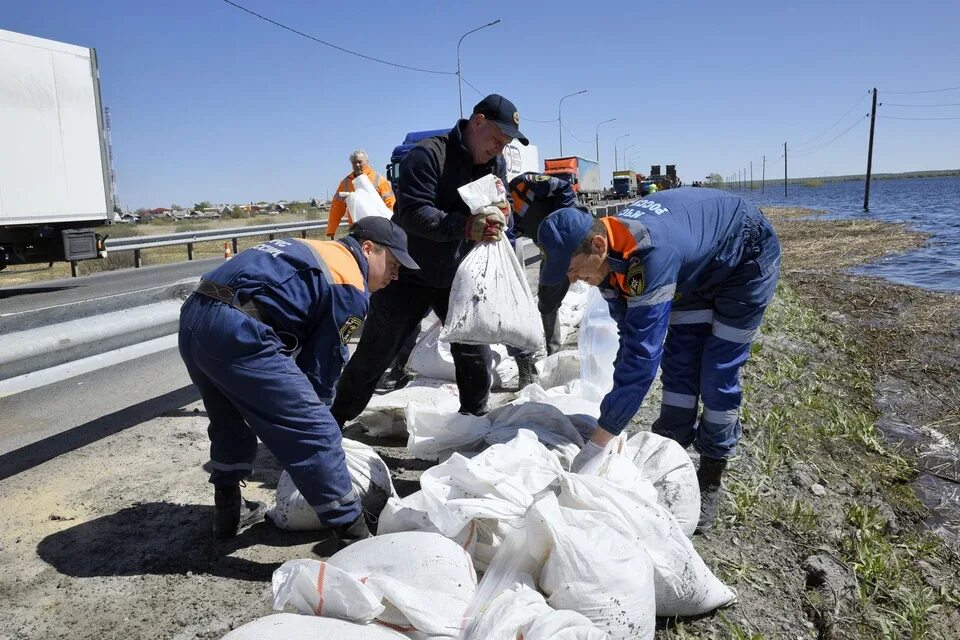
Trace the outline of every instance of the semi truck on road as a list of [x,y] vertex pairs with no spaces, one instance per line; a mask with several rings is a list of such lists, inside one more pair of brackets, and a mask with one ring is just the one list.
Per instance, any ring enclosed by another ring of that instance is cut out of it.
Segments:
[[571,183],[580,200],[584,203],[589,205],[602,200],[602,192],[599,165],[596,161],[577,156],[569,156],[544,160],[544,173],[563,179]]
[[613,174],[613,185],[614,193],[617,197],[624,198],[629,198],[637,196],[637,182],[638,174],[631,170],[625,171],[615,171]]
[[93,49],[12,32],[0,29],[0,211],[0,270],[8,265],[96,258],[103,253],[103,239],[88,227],[110,223],[114,217],[102,115],[97,58]]

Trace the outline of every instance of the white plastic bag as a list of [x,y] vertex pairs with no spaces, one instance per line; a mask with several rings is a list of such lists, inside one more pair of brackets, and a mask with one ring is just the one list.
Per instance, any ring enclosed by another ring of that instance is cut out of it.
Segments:
[[241,626],[228,633],[222,640],[405,640],[407,636],[377,624],[365,625],[332,618],[319,618],[314,616],[288,613],[280,613],[258,619]]
[[438,534],[422,532],[408,532],[377,536],[359,541],[331,556],[326,562],[306,559],[287,561],[273,575],[274,608],[293,607],[300,613],[336,617],[357,622],[380,622],[400,631],[449,636],[456,634],[467,606],[474,596],[477,581],[470,556],[458,545]]
[[408,405],[414,401],[438,410],[456,413],[460,406],[457,386],[443,379],[434,379],[419,376],[402,389],[379,395],[374,395],[365,409],[356,420],[370,436],[380,437],[407,436],[405,413]]
[[525,351],[535,352],[543,348],[545,344],[542,322],[524,272],[504,235],[498,242],[477,244],[460,263],[452,284],[447,315],[440,338],[444,342],[470,344],[508,344]]
[[[365,512],[375,515],[379,514],[386,504],[389,497],[396,495],[391,479],[389,468],[372,447],[354,440],[343,438],[342,444],[348,469],[353,487],[360,498],[362,507]],[[276,491],[276,503],[266,514],[279,528],[287,530],[318,530],[324,527],[316,513],[299,491],[288,473],[284,470],[279,479]]]
[[644,479],[630,459],[628,448],[626,455],[606,452],[595,475],[567,474],[563,477],[559,505],[592,513],[601,512],[612,516],[615,528],[626,538],[646,551],[653,564],[656,614],[667,617],[699,615],[734,601],[734,594],[716,578],[700,557],[672,514],[656,502],[657,494],[650,481]]
[[616,322],[610,317],[608,305],[596,287],[593,287],[588,295],[581,322],[578,346],[581,358],[581,377],[582,381],[596,388],[603,397],[613,388],[614,363],[619,349],[619,332]]
[[564,344],[580,325],[588,295],[591,288],[586,282],[579,281],[571,285],[558,310],[558,327],[560,344]]
[[552,354],[540,360],[536,364],[538,375],[538,383],[543,389],[547,389],[565,385],[579,378],[581,374],[580,353],[575,350],[563,350]]
[[[406,366],[407,370],[423,377],[452,381],[456,381],[456,371],[449,343],[440,341],[439,338],[443,325],[437,320],[420,338],[411,353]],[[496,344],[491,346],[493,374],[492,388],[501,388],[518,375],[517,366],[513,358],[509,357],[504,345]]]
[[340,196],[344,198],[347,208],[352,220],[356,221],[369,216],[376,216],[390,218],[393,213],[384,203],[380,194],[365,175],[361,175],[353,180],[354,192],[341,192]]
[[657,502],[673,514],[683,531],[688,537],[692,536],[696,528],[700,511],[700,491],[695,468],[688,454],[677,442],[650,432],[639,432],[626,442],[629,454],[642,477],[652,482],[657,492]]
[[552,608],[573,610],[583,615],[613,640],[627,640],[654,638],[655,606],[652,563],[646,551],[622,533],[622,527],[614,516],[601,512],[576,510],[560,506],[552,492],[538,500],[531,508],[526,520],[529,553],[543,563],[537,583]]

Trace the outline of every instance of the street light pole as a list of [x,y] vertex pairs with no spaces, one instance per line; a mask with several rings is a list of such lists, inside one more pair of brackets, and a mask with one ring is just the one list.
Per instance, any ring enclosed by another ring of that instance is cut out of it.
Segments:
[[600,123],[596,125],[596,160],[599,165],[599,127],[604,124],[615,121],[617,118],[611,118]]
[[621,139],[630,135],[630,133],[622,135],[615,139],[614,147],[615,157],[615,172],[618,168],[618,161],[617,142]]
[[463,115],[462,102],[462,85],[461,78],[460,55],[460,47],[463,40],[466,36],[480,30],[494,25],[502,21],[498,19],[463,34],[458,41],[457,50],[457,70],[456,74],[458,79],[458,93],[460,109],[460,118],[462,119]]
[[558,107],[558,121],[560,136],[559,140],[560,142],[560,156],[563,156],[562,143],[562,102],[567,98],[577,95],[583,94],[587,92],[587,90],[582,90],[577,92],[567,95],[561,98]]
[[628,145],[623,148],[623,160],[624,168],[627,169],[626,154],[627,150],[632,147],[637,145],[636,144],[636,143]]

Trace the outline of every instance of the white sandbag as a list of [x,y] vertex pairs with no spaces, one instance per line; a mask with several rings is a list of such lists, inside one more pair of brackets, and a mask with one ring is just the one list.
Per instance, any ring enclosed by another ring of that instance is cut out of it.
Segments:
[[534,433],[541,444],[557,455],[564,469],[568,469],[584,444],[583,439],[571,419],[554,406],[539,402],[517,401],[491,411],[487,417],[491,422],[483,441],[489,444],[505,443],[513,440],[522,428]]
[[458,193],[470,211],[475,212],[485,206],[500,202],[506,202],[506,191],[505,186],[499,178],[491,173],[458,188]]
[[560,344],[564,344],[577,330],[580,325],[590,286],[584,282],[579,281],[571,285],[558,310],[558,337]]
[[545,389],[565,385],[579,378],[581,374],[580,353],[576,350],[563,350],[552,354],[540,360],[536,364],[539,385]]
[[[405,369],[410,372],[424,377],[452,381],[456,381],[456,373],[452,355],[450,351],[450,344],[439,340],[442,324],[438,320],[425,331],[416,344],[409,357]],[[501,388],[518,376],[517,366],[513,358],[509,357],[503,344],[491,345],[492,363],[492,388]]]
[[377,618],[378,622],[393,625],[400,631],[417,631],[426,634],[455,636],[459,629],[463,615],[477,588],[477,578],[470,556],[457,544],[438,534],[419,532],[404,532],[377,536],[359,541],[328,558],[328,564],[364,579],[364,585],[378,594],[386,608]]
[[520,637],[526,640],[552,640],[556,638],[571,640],[602,640],[607,637],[582,615],[572,611],[556,611],[547,604],[542,594],[535,590],[532,580],[527,575],[524,580],[501,592],[483,607],[475,621],[470,621],[460,640],[515,640]]
[[657,492],[657,502],[671,512],[677,520],[682,530],[688,537],[692,536],[696,528],[700,511],[700,492],[695,468],[689,456],[680,444],[673,440],[650,432],[640,432],[627,441],[628,450],[632,453],[632,458],[642,477],[652,482]]
[[600,400],[583,398],[581,392],[582,386],[577,380],[568,385],[545,389],[536,384],[525,387],[519,394],[515,404],[524,401],[548,404],[555,407],[570,419],[580,435],[586,442],[596,427],[600,413]]
[[477,451],[483,448],[481,444],[491,424],[486,417],[458,413],[456,409],[410,401],[405,412],[405,421],[408,433],[407,447],[411,454],[417,458],[428,460],[438,460],[453,452]]
[[[506,532],[506,525],[496,520],[474,519],[460,531],[449,538],[464,549],[473,559],[475,569],[482,572],[486,570]],[[378,525],[378,534],[412,531],[440,532],[430,519],[422,500],[422,492],[418,491],[403,499],[391,498],[381,513]]]
[[347,208],[352,220],[356,221],[369,216],[376,216],[390,218],[393,213],[391,209],[387,207],[379,193],[366,176],[362,175],[353,180],[354,192],[341,192],[340,196],[344,198]]
[[522,520],[537,495],[557,483],[563,471],[557,458],[542,445],[531,431],[521,430],[510,443],[494,445],[470,460],[456,453],[446,461],[423,472],[420,478],[424,504],[431,520],[444,535],[451,536],[457,534],[473,519],[490,519],[510,523]]
[[360,576],[355,576],[342,569],[314,559],[297,559],[285,562],[274,572],[272,578],[273,608],[280,611],[289,606],[301,614],[330,617],[362,623],[372,622],[386,610],[377,593],[367,586]]
[[565,474],[558,503],[562,506],[594,513],[600,512],[613,516],[614,527],[634,544],[639,544],[647,553],[653,565],[656,615],[664,617],[700,615],[731,603],[735,598],[733,592],[719,581],[705,564],[671,513],[656,502],[656,492],[649,480],[644,479],[630,458],[629,448],[625,454],[605,455],[596,475]]
[[608,305],[596,287],[589,292],[581,321],[578,346],[581,357],[581,378],[584,382],[594,386],[604,395],[612,389],[613,383],[614,362],[619,348],[619,332],[616,322],[610,317]]
[[332,618],[322,618],[313,616],[288,613],[281,613],[260,618],[235,629],[222,638],[222,640],[405,640],[407,636],[377,624],[364,625]]
[[519,263],[507,239],[504,235],[498,242],[482,243],[475,246],[460,263],[452,284],[447,315],[440,337],[441,341],[469,344],[507,344],[532,353],[545,347],[542,323],[523,268]]
[[[343,438],[342,443],[347,467],[351,477],[352,486],[360,498],[362,507],[365,512],[376,515],[382,511],[389,497],[396,495],[391,478],[389,468],[372,447],[354,440]],[[286,530],[317,530],[323,527],[316,513],[300,492],[287,472],[283,471],[279,479],[276,491],[276,503],[268,510],[267,515],[279,528]]]
[[405,410],[413,400],[423,405],[450,412],[457,412],[460,406],[459,396],[457,386],[445,380],[422,377],[418,376],[404,388],[380,395],[373,395],[365,410],[355,419],[369,435],[376,437],[395,437],[408,435],[405,419]]
[[655,606],[652,562],[646,551],[622,533],[622,527],[613,516],[606,513],[571,509],[560,506],[555,495],[547,493],[532,506],[526,517],[528,551],[543,564],[537,583],[552,608],[576,611],[583,615],[613,640],[654,638]]

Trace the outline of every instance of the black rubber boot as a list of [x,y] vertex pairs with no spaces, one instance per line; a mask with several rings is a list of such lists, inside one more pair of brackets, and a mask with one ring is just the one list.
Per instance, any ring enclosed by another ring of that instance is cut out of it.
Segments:
[[338,547],[342,549],[358,541],[372,536],[365,517],[362,513],[357,519],[346,525],[342,525],[333,529],[338,541]]
[[215,487],[215,515],[213,531],[215,537],[219,539],[228,539],[236,536],[239,530],[263,520],[267,509],[266,505],[260,502],[243,499],[240,492],[240,487],[236,485]]
[[559,340],[559,320],[558,311],[546,313],[541,313],[541,317],[545,335],[547,356],[561,350],[562,346]]
[[696,532],[704,532],[710,530],[713,526],[717,516],[722,493],[722,477],[728,461],[724,459],[718,459],[701,456],[697,474],[701,495],[701,509]]
[[518,369],[518,388],[522,389],[529,385],[537,382],[538,378],[538,374],[536,369],[534,355],[517,355],[515,359]]

